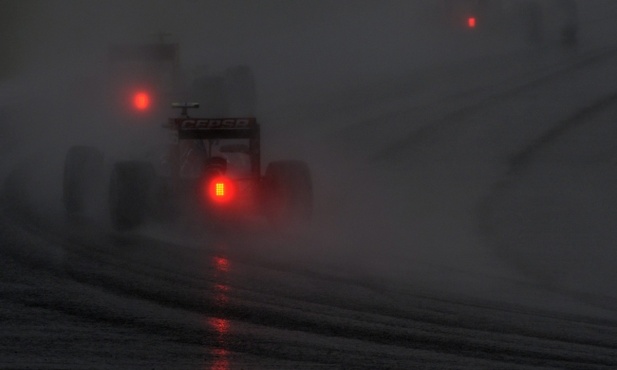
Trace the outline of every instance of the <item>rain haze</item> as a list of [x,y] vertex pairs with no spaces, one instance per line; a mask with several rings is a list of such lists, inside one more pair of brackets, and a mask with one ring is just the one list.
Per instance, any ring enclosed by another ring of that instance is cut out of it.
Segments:
[[[617,131],[617,4],[612,0],[264,1],[133,0],[129,1],[0,0],[0,142],[0,301],[0,367],[19,368],[233,369],[242,368],[607,369],[617,367],[617,310],[615,250]],[[204,192],[212,179],[217,186],[233,188],[232,202]],[[199,102],[185,117],[171,103]],[[248,168],[246,177],[233,178],[234,165],[241,162]],[[132,94],[139,86],[144,113]]]

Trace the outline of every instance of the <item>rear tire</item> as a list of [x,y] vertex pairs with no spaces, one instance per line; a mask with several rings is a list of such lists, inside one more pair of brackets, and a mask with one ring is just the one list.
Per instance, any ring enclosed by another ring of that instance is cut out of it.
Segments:
[[149,202],[152,193],[154,180],[156,175],[154,168],[150,162],[142,162],[126,161],[116,163],[111,173],[109,193],[109,204],[111,220],[113,226],[116,230],[123,231],[133,230],[142,224],[147,214]]
[[263,192],[264,210],[267,218],[273,226],[291,226],[306,223],[311,220],[313,208],[313,195],[311,174],[308,166],[305,162],[299,161],[277,161],[269,164],[267,168],[263,181]]
[[96,188],[100,184],[103,171],[104,158],[102,153],[97,148],[86,146],[72,146],[66,154],[65,160],[63,178],[63,201],[66,212],[70,215],[74,215],[85,211],[89,202],[94,198]]

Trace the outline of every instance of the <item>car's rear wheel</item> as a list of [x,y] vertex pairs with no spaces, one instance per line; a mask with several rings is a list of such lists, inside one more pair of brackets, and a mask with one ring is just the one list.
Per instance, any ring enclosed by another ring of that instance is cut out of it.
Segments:
[[155,177],[155,171],[151,163],[145,162],[126,161],[116,163],[113,168],[111,173],[109,193],[109,204],[111,220],[113,227],[117,230],[122,231],[126,231],[134,229],[140,226],[143,222],[147,214],[149,200],[152,193]]
[[65,209],[69,215],[81,213],[85,211],[89,202],[94,198],[97,187],[100,184],[103,171],[104,158],[102,153],[98,149],[88,146],[72,146],[66,154],[65,160],[63,178],[63,201]]
[[269,164],[267,168],[263,181],[263,194],[264,210],[267,217],[271,224],[275,226],[290,226],[297,225],[308,222],[312,218],[313,204],[313,194],[311,174],[308,166],[305,162],[299,161],[277,161]]

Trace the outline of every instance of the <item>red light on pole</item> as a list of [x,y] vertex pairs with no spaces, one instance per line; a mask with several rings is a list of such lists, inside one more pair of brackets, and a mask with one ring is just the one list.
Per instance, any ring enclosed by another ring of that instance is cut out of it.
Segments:
[[477,24],[477,21],[475,17],[469,17],[467,21],[468,27],[471,28],[475,28]]
[[150,97],[147,93],[142,91],[135,94],[133,98],[133,104],[136,109],[140,111],[143,111],[149,108],[151,102]]

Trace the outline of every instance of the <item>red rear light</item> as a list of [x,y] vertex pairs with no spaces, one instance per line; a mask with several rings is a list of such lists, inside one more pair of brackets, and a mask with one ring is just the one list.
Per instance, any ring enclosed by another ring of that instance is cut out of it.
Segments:
[[468,27],[471,28],[475,28],[477,24],[477,19],[474,17],[469,17],[467,20]]
[[136,109],[140,111],[144,111],[148,109],[150,107],[151,103],[151,99],[148,93],[141,91],[134,94],[133,99],[133,105]]
[[236,188],[234,182],[227,178],[222,176],[219,176],[209,181],[207,185],[207,194],[208,198],[216,203],[226,203],[233,199],[235,195]]

